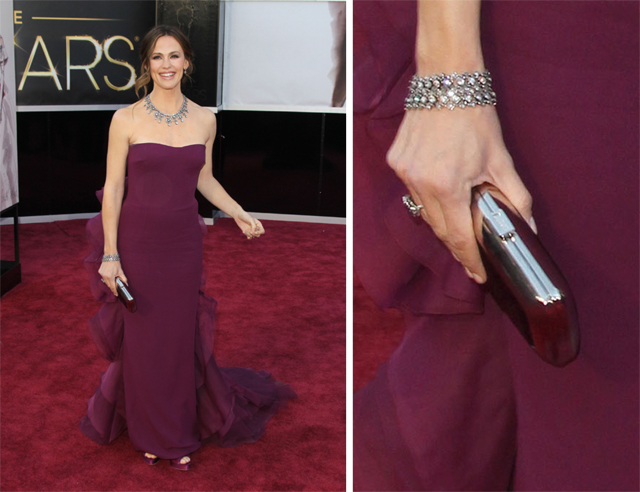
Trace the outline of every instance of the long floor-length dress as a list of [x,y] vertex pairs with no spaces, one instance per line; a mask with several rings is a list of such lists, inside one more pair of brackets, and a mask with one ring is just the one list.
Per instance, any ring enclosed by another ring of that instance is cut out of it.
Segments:
[[416,1],[355,1],[354,12],[354,264],[365,289],[381,307],[398,307],[405,315],[407,333],[373,380],[354,395],[354,489],[364,490],[638,490],[638,368],[638,2],[482,2],[482,27],[485,62],[494,80],[505,141],[518,170],[534,199],[534,213],[542,239],[568,278],[578,304],[582,342],[580,357],[563,370],[542,363],[485,292],[471,281],[426,224],[409,216],[400,199],[406,189],[384,161],[400,123],[409,81],[414,72]]
[[101,213],[87,223],[87,231],[95,249],[85,258],[94,297],[103,303],[98,313],[89,323],[91,334],[102,355],[111,362],[88,405],[87,415],[80,421],[80,428],[88,437],[101,444],[108,444],[126,429],[136,450],[152,453],[164,459],[178,458],[197,450],[205,440],[226,447],[256,441],[264,432],[266,423],[287,400],[296,396],[289,386],[276,381],[266,372],[240,368],[218,368],[213,353],[216,302],[204,294],[203,236],[208,231],[197,211],[198,205],[194,195],[199,174],[205,160],[205,146],[201,144],[177,147],[154,143],[142,143],[129,146],[127,185],[118,227],[118,249],[131,292],[137,302],[137,311],[131,314],[101,281],[98,272],[104,247]]

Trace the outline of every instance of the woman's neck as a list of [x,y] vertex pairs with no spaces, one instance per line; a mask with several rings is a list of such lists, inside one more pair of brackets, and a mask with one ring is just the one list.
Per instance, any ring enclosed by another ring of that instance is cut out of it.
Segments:
[[168,114],[173,114],[180,110],[183,103],[184,98],[179,86],[170,90],[155,87],[150,94],[151,101],[156,108],[162,112]]

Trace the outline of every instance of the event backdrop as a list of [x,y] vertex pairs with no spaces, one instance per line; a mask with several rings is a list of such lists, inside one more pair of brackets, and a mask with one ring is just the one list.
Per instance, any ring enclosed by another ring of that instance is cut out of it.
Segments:
[[10,2],[0,1],[0,140],[0,212],[18,203],[19,198],[17,152],[16,115],[15,84],[15,74],[14,70],[15,64],[12,42],[12,11]]
[[195,70],[192,76],[193,81],[185,83],[183,91],[189,98],[202,106],[209,107],[218,107],[222,104],[220,92],[222,56],[221,57],[223,15],[225,2],[218,0],[157,0],[157,24],[169,24],[180,28],[188,37],[195,53],[194,64]]
[[249,2],[227,2],[225,9],[225,28],[223,100],[225,109],[282,110],[344,112],[346,73],[346,1],[269,1]]
[[[97,212],[100,205],[94,194],[104,183],[109,124],[114,110],[136,100],[132,89],[114,90],[107,83],[124,88],[131,83],[131,68],[139,72],[139,45],[142,35],[157,22],[177,25],[189,35],[195,52],[194,84],[183,87],[192,100],[219,112],[214,174],[237,200],[252,212],[333,217],[346,217],[345,10],[345,1],[275,1],[171,0],[129,1],[106,0],[50,1],[0,0],[2,15],[5,40],[14,32],[16,43],[9,63],[16,59],[15,90],[25,78],[17,109],[18,160],[20,164],[20,216],[60,215]],[[212,206],[200,196],[200,215],[212,217]]]
[[154,25],[164,23],[180,27],[189,37],[195,53],[193,83],[187,82],[184,89],[188,97],[203,106],[226,109],[331,112],[344,112],[346,85],[346,3],[342,1],[236,1],[206,0],[105,1],[85,0],[69,1],[13,0],[14,17],[17,99],[18,111],[115,109],[136,101],[133,84],[140,71],[139,50],[141,38]]
[[4,38],[0,34],[0,140],[0,212],[4,210],[18,202],[18,179],[15,99],[7,80],[14,75],[9,64],[9,55],[4,43]]
[[139,47],[142,36],[155,24],[156,3],[152,1],[36,1],[14,0],[14,21],[16,68],[17,102],[19,107],[45,105],[124,105],[136,101],[133,85],[139,71]]

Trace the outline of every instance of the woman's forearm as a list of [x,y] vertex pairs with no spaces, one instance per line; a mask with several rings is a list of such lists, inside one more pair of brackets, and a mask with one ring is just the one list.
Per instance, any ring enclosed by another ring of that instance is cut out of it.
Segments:
[[456,71],[459,73],[485,70],[481,47],[480,36],[480,0],[418,0],[418,17],[416,39],[416,55],[417,73],[421,76],[426,76],[441,72],[448,73]]
[[243,209],[226,191],[214,177],[210,176],[208,179],[200,178],[197,185],[197,188],[205,198],[221,211],[233,218],[237,217]]
[[104,254],[114,254],[118,253],[117,244],[117,235],[119,220],[124,192],[124,188],[105,186],[103,191],[102,210],[102,218],[104,237]]

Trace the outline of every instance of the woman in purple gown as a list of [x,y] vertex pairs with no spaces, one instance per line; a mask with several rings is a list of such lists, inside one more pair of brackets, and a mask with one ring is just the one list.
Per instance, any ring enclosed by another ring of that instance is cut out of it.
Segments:
[[[110,129],[105,187],[98,194],[103,211],[86,225],[95,250],[84,260],[91,277],[92,294],[104,304],[88,325],[100,352],[111,362],[88,406],[87,414],[80,423],[81,431],[100,444],[109,444],[126,428],[136,450],[143,452],[146,463],[153,464],[167,458],[175,469],[188,470],[191,464],[190,454],[209,441],[225,447],[255,441],[264,433],[265,423],[295,394],[288,386],[274,380],[268,372],[239,368],[218,368],[212,350],[215,321],[215,301],[204,295],[203,236],[208,231],[197,211],[196,188],[213,204],[232,217],[249,240],[265,233],[261,223],[243,210],[212,176],[212,151],[216,130],[215,114],[182,96],[181,83],[193,71],[193,55],[186,36],[171,26],[156,26],[146,35],[141,44],[142,74],[136,82],[136,90],[144,87],[145,99],[115,112]],[[116,299],[115,277],[127,283],[138,307],[132,314]],[[147,96],[147,85],[152,82],[153,89]]]
[[[354,486],[358,490],[638,490],[638,3],[630,2],[483,2],[481,17],[479,1],[355,1],[354,6],[354,265],[365,288],[380,307],[396,307],[406,315],[405,337],[375,377],[354,396]],[[527,219],[532,217],[530,195],[540,237],[562,268],[573,289],[579,309],[582,345],[578,359],[564,369],[553,368],[537,357],[480,285],[486,279],[469,223],[470,188],[484,180],[499,185]],[[412,74],[424,75],[490,69],[498,102],[496,107],[403,111]],[[423,222],[410,217],[400,198],[408,191],[421,206]]]

